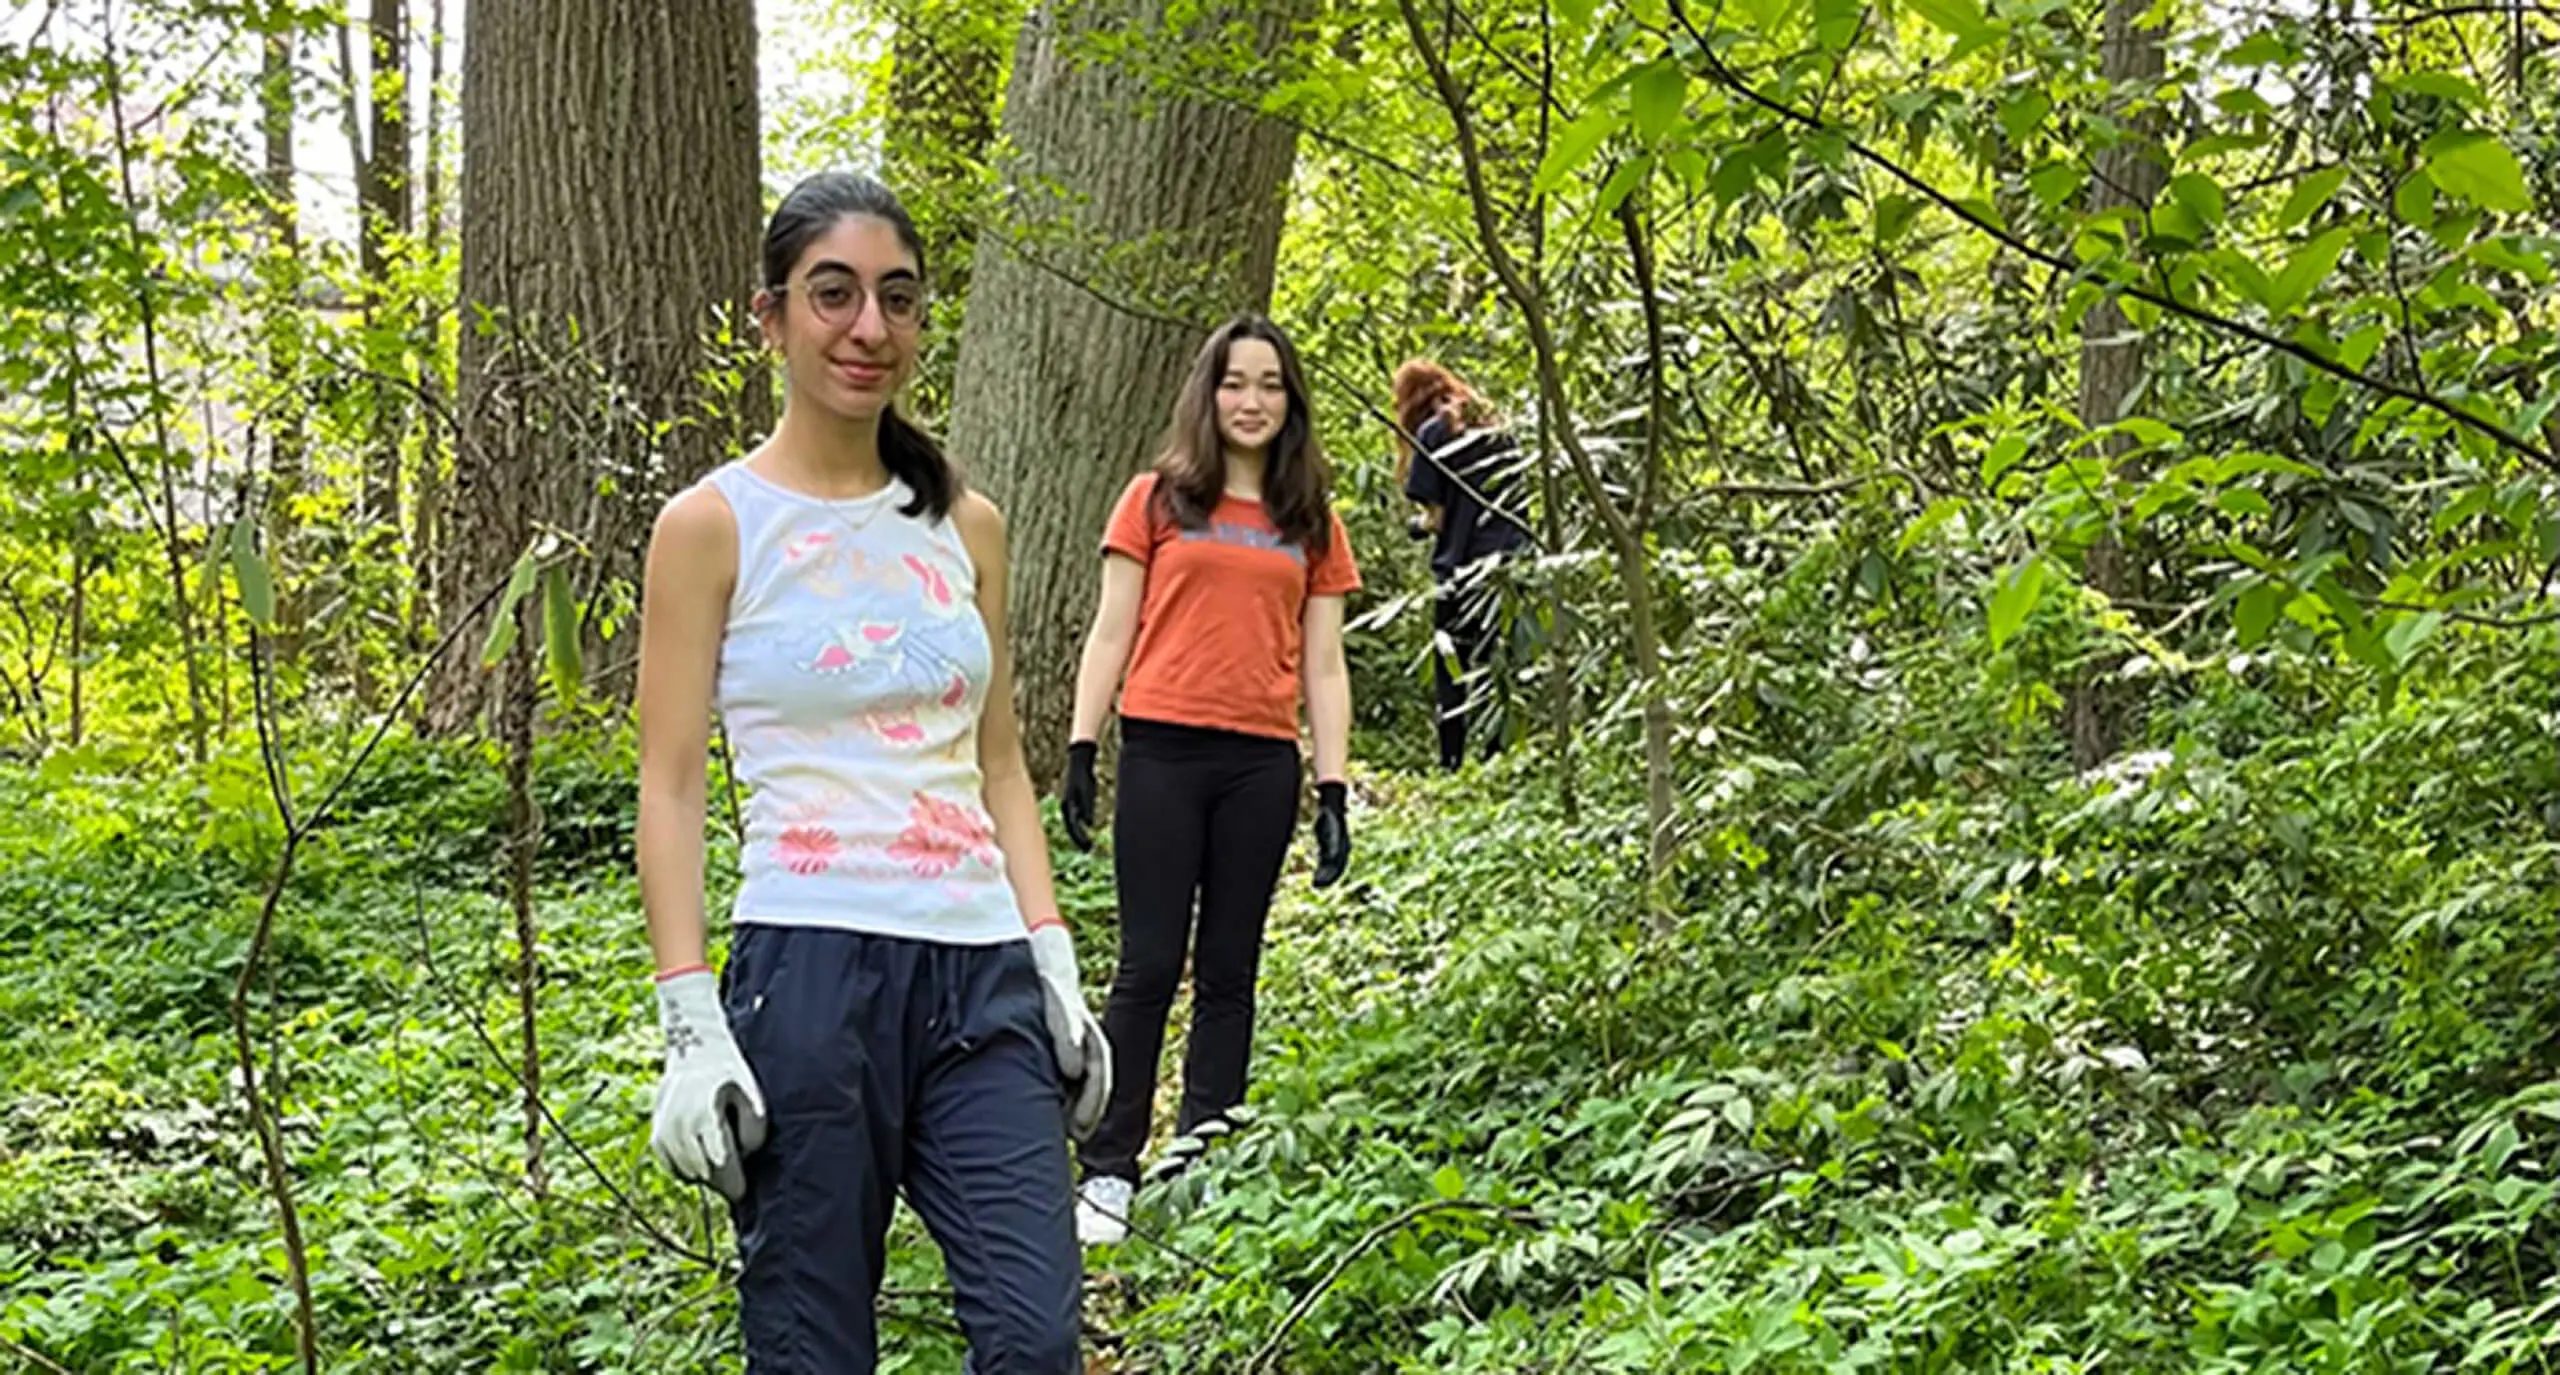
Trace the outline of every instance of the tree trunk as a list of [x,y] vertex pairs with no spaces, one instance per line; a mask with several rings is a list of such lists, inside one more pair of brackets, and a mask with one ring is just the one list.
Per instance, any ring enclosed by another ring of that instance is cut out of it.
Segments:
[[[444,381],[441,368],[440,325],[428,322],[420,339],[419,389],[424,406],[416,492],[412,504],[409,567],[411,586],[405,635],[413,652],[424,652],[428,642],[427,627],[435,617],[435,569],[439,566],[437,535],[444,485]],[[443,188],[444,113],[443,94],[446,29],[444,0],[430,0],[426,134],[423,200],[419,221],[423,252],[432,261],[442,252],[445,211]]]
[[969,250],[976,236],[976,176],[993,142],[1008,53],[1006,38],[1021,25],[1022,0],[966,0],[962,3],[903,0],[896,8],[889,96],[883,143],[888,178],[916,220],[925,241],[936,294],[950,300],[966,293]]
[[[359,260],[367,289],[365,304],[368,329],[380,330],[393,240],[410,232],[408,93],[406,77],[407,26],[404,0],[371,0],[368,26],[370,137],[358,164],[360,213]],[[367,529],[384,531],[391,543],[397,543],[400,512],[402,440],[406,428],[407,400],[383,380],[372,383],[374,417],[371,449],[365,465],[362,518]],[[375,369],[406,372],[408,349],[384,350],[368,349]],[[406,320],[396,323],[403,337],[409,332]]]
[[[1295,141],[1293,129],[1231,106],[1164,96],[1137,76],[1090,59],[1088,36],[1164,28],[1165,0],[1049,0],[1020,32],[1005,106],[1004,230],[979,244],[950,421],[952,453],[1009,515],[1012,534],[1011,624],[1018,702],[1030,764],[1041,781],[1051,781],[1066,748],[1076,667],[1098,584],[1096,548],[1113,499],[1151,455],[1192,354],[1218,317],[1268,307]],[[1263,52],[1276,51],[1304,0],[1288,0],[1250,11]],[[1210,14],[1195,21],[1210,32],[1225,16]]]
[[[721,312],[743,318],[752,290],[761,202],[753,0],[701,0],[680,6],[642,6],[605,0],[516,0],[468,7],[464,23],[460,443],[444,502],[438,600],[452,613],[501,580],[538,522],[589,541],[590,598],[610,582],[636,581],[650,521],[661,504],[770,422],[770,389],[752,369],[744,387],[709,382],[703,335]],[[430,689],[429,729],[458,730],[484,707],[488,681],[469,655],[455,655]],[[476,644],[486,624],[451,627]]]
[[[957,322],[967,299],[979,226],[987,211],[985,165],[996,135],[996,118],[1013,37],[1021,27],[1025,0],[896,0],[883,150],[886,173],[923,237],[938,312]],[[925,335],[923,359],[909,389],[909,401],[924,417],[948,414],[959,343],[957,330],[936,330]]]
[[[2093,430],[2122,420],[2145,375],[2147,344],[2112,298],[2090,309],[2083,322],[2080,419]],[[2158,122],[2147,113],[2126,125],[2134,134],[2099,153],[2089,196],[2092,215],[2125,206],[2147,211],[2165,179],[2147,132]],[[2148,5],[2141,0],[2107,0],[2101,74],[2117,90],[2119,106],[2165,72],[2158,30],[2141,27]],[[2108,759],[2122,743],[2131,702],[2105,680],[2102,669],[2086,671],[2070,692],[2066,716],[2074,766],[2085,771]],[[2085,554],[2083,576],[2088,585],[2114,600],[2135,595],[2139,569],[2112,527]],[[2105,451],[2111,462],[2120,460],[2131,445],[2121,436],[2108,439]]]

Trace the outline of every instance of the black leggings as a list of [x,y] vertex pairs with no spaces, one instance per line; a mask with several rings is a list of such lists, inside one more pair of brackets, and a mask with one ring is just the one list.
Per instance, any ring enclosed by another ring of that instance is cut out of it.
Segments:
[[1138,1177],[1137,1159],[1149,1133],[1154,1090],[1170,1007],[1181,981],[1198,910],[1193,1022],[1186,1054],[1178,1132],[1243,1101],[1255,1009],[1255,990],[1265,919],[1296,825],[1300,772],[1297,742],[1124,718],[1114,823],[1114,855],[1120,913],[1120,959],[1103,1021],[1113,1051],[1114,1091],[1101,1123],[1080,1154],[1086,1176]]
[[[1440,764],[1444,770],[1453,771],[1462,765],[1470,722],[1470,693],[1478,686],[1465,682],[1487,663],[1497,631],[1499,608],[1493,588],[1480,578],[1463,588],[1455,577],[1440,580],[1434,605],[1434,629],[1448,638],[1453,654],[1442,654],[1434,643],[1432,667]],[[1498,733],[1488,736],[1484,751],[1489,758],[1500,741]]]

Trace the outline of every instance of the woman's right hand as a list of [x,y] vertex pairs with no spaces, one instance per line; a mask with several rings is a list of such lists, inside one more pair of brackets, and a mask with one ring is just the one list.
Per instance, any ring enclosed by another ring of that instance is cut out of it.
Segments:
[[767,1109],[752,1070],[736,1044],[719,1003],[716,978],[708,969],[699,968],[662,977],[657,984],[665,1058],[653,1119],[652,1148],[663,1166],[678,1179],[712,1188],[733,1203],[745,1196],[744,1157],[762,1146],[767,1136]]
[[1091,852],[1097,789],[1095,766],[1097,747],[1095,742],[1087,740],[1071,743],[1061,793],[1061,815],[1070,841],[1081,851]]

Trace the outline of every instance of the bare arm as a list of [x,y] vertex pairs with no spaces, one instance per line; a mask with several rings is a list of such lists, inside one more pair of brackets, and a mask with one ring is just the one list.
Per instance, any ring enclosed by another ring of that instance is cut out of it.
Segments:
[[1096,740],[1124,676],[1135,641],[1147,574],[1144,564],[1117,553],[1105,555],[1101,593],[1079,664],[1070,741]]
[[1027,924],[1034,928],[1060,921],[1048,846],[1039,815],[1036,793],[1027,770],[1014,703],[1006,607],[1008,568],[1004,519],[994,504],[976,493],[968,493],[954,510],[954,519],[977,572],[976,602],[990,641],[993,667],[988,693],[979,719],[978,748],[984,798],[1015,896]]
[[738,558],[735,523],[724,499],[707,487],[679,497],[661,511],[649,548],[644,580],[637,696],[639,734],[638,867],[642,901],[656,968],[663,973],[704,965],[706,944],[703,890],[706,756],[717,665]]
[[1346,780],[1352,707],[1350,680],[1344,650],[1345,599],[1341,596],[1309,597],[1302,616],[1303,645],[1302,682],[1313,736],[1316,777],[1320,783]]

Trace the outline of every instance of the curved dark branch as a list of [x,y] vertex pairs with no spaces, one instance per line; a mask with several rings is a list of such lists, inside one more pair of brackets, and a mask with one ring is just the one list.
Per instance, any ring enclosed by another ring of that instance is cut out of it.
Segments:
[[[2560,456],[2501,424],[2434,393],[2403,385],[2327,357],[2314,349],[2226,315],[2138,284],[2122,283],[2112,289],[2186,319],[2294,357],[2314,369],[2440,415],[2545,468],[2560,473]],[[2080,277],[2082,268],[2071,260],[2026,241],[1837,125],[1758,90],[1743,79],[1714,50],[1711,39],[1689,21],[1684,0],[1669,0],[1671,12],[1690,36],[1708,78],[1748,102],[1798,126],[1837,137],[1854,154],[2005,247],[2059,274]]]

